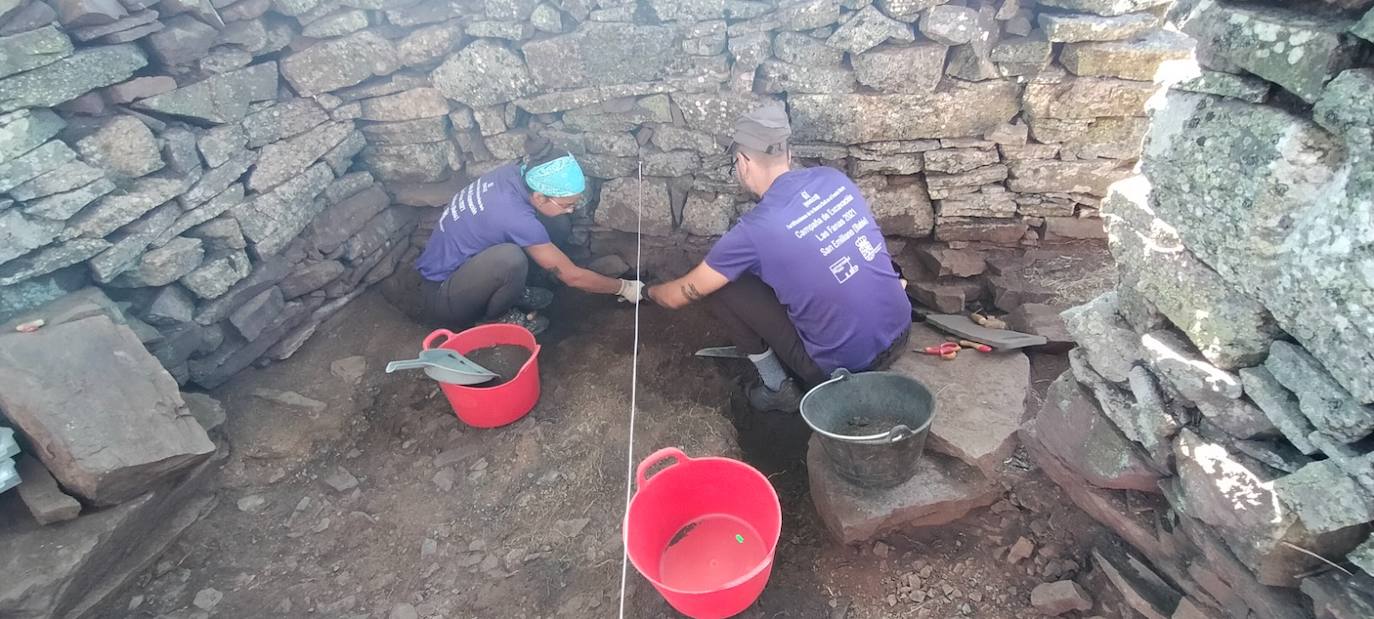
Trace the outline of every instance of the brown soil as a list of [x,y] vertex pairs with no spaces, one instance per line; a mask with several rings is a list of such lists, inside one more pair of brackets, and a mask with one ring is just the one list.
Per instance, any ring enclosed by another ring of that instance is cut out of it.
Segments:
[[[475,430],[458,422],[435,386],[420,373],[382,374],[385,361],[413,357],[426,332],[370,292],[334,318],[291,360],[246,372],[216,392],[228,409],[229,456],[217,478],[219,505],[112,602],[102,617],[387,617],[396,604],[413,604],[420,617],[615,617],[618,607],[633,311],[603,299],[560,290],[540,357],[544,396],[530,417],[500,430]],[[830,540],[810,503],[803,461],[807,430],[797,417],[743,413],[735,376],[748,374],[743,362],[697,360],[690,352],[727,341],[703,309],[675,313],[649,307],[642,311],[635,459],[672,444],[690,454],[744,457],[771,478],[783,500],[784,526],[769,587],[744,617],[1033,617],[1028,592],[1041,582],[1084,575],[1086,544],[1100,531],[1049,482],[1013,457],[1006,498],[952,526],[906,532],[857,549]],[[626,617],[676,616],[631,568]],[[311,412],[268,406],[252,393],[259,389],[294,391],[327,404]],[[331,361],[365,355],[369,370],[356,385],[330,372]],[[1100,602],[1092,614],[1122,617],[1118,600],[1081,577]],[[1036,543],[1036,555],[1014,565],[1005,560],[1008,548],[1022,536]],[[192,603],[208,587],[224,595],[206,614]],[[1042,393],[1055,370],[1036,371],[1036,389]],[[1062,364],[1061,357],[1045,357],[1033,365]]]
[[470,360],[497,375],[491,382],[481,385],[485,387],[499,386],[515,378],[521,368],[530,357],[531,351],[521,346],[511,345],[497,345],[477,349],[470,352],[465,356]]

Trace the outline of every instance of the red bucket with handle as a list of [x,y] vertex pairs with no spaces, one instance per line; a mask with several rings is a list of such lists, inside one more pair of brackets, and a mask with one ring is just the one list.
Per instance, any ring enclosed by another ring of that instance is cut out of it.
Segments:
[[[767,477],[745,463],[722,457],[689,458],[677,448],[665,448],[651,455],[639,464],[636,474],[637,491],[628,508],[624,528],[624,538],[630,561],[674,609],[694,619],[721,619],[741,613],[757,600],[770,576],[781,527],[781,511],[778,497]],[[649,469],[670,459],[675,461],[648,477]]]
[[487,387],[479,386],[466,386],[440,382],[440,387],[458,418],[469,425],[480,428],[494,428],[510,424],[522,418],[532,410],[540,396],[540,384],[538,357],[541,348],[530,331],[517,325],[505,324],[489,324],[475,327],[456,334],[446,329],[437,330],[428,335],[422,343],[422,349],[445,348],[464,355],[478,349],[500,345],[514,345],[530,350],[530,355],[512,380],[503,384]]

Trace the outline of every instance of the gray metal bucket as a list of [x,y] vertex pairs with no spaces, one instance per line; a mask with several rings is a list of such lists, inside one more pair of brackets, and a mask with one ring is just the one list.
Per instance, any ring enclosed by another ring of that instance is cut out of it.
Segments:
[[921,382],[897,373],[882,371],[853,374],[840,369],[832,379],[813,388],[801,400],[800,410],[803,419],[820,437],[820,444],[839,475],[857,486],[868,488],[889,488],[909,480],[915,473],[933,417],[935,398]]

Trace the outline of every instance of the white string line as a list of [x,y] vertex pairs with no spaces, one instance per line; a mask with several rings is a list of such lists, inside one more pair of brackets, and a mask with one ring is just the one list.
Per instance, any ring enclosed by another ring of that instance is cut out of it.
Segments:
[[[642,288],[639,292],[641,297],[635,304],[634,313],[631,393],[625,493],[625,508],[621,526],[628,527],[628,511],[630,504],[634,479],[634,441],[637,394],[637,378],[640,312],[643,294]],[[642,197],[642,159],[638,161],[637,180],[637,213],[636,236],[635,274],[637,280],[642,279],[641,266],[641,231],[643,202]],[[623,547],[619,605],[619,618],[624,619],[629,559],[626,531],[622,532]]]

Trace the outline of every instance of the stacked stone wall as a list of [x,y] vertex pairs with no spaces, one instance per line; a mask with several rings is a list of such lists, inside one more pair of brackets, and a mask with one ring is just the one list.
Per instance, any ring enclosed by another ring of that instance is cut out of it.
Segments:
[[440,207],[468,180],[521,155],[527,136],[543,136],[578,155],[595,186],[572,234],[576,259],[623,253],[641,199],[652,261],[680,263],[695,257],[749,205],[732,181],[722,144],[733,117],[770,98],[790,107],[801,162],[839,166],[858,178],[886,232],[896,236],[1019,246],[1102,235],[1096,211],[1109,183],[1128,175],[1145,130],[1145,109],[1161,68],[1187,54],[1186,39],[1161,28],[1164,0],[1088,1],[754,0],[7,0],[0,4],[0,319],[14,317],[74,289],[96,285],[124,306],[151,348],[178,379],[212,387],[257,359],[289,356],[332,311],[395,268],[427,233]]
[[[1063,315],[1079,347],[1070,354],[1072,369],[1057,380],[1043,411],[1022,432],[1029,453],[1084,509],[1107,524],[1149,560],[1154,578],[1112,578],[1155,612],[1175,616],[1362,617],[1374,614],[1374,441],[1374,288],[1371,226],[1374,205],[1374,2],[1355,1],[1277,6],[1204,0],[1175,6],[1171,21],[1196,40],[1200,76],[1176,86],[1154,106],[1139,176],[1113,184],[1101,208],[1121,278],[1117,290]],[[1090,437],[1078,428],[1099,427],[1108,419],[1111,436]],[[1076,439],[1089,440],[1111,449],[1076,449]]]

